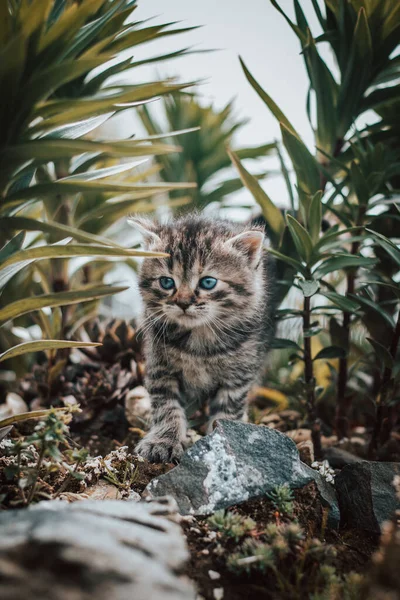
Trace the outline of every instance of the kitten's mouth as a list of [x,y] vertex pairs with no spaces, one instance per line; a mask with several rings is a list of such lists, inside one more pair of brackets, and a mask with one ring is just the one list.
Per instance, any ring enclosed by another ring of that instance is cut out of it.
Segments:
[[173,320],[179,324],[192,327],[198,325],[200,325],[202,322],[201,316],[196,314],[190,313],[184,313],[182,312],[181,314],[173,315]]

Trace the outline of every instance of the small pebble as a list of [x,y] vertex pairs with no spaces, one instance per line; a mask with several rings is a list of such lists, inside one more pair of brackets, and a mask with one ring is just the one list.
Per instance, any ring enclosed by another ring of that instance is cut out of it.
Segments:
[[208,574],[211,580],[217,580],[221,578],[221,577],[220,573],[217,572],[209,569]]
[[222,600],[224,596],[224,589],[222,588],[214,588],[213,593],[214,599],[217,600]]
[[191,515],[186,515],[181,517],[183,522],[192,523],[196,521],[195,517],[194,517]]
[[199,535],[201,534],[201,533],[200,529],[199,529],[195,527],[190,527],[190,531],[191,531]]

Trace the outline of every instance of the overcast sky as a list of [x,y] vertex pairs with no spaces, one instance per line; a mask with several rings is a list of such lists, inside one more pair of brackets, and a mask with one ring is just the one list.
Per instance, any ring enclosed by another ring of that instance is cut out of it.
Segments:
[[[305,108],[308,81],[300,52],[299,42],[285,20],[272,5],[269,0],[184,0],[138,0],[138,8],[133,12],[136,21],[155,17],[154,23],[180,21],[182,26],[203,26],[197,30],[178,36],[168,37],[140,48],[138,58],[189,46],[201,48],[220,48],[219,52],[191,55],[161,64],[157,67],[161,75],[177,75],[184,80],[206,80],[198,89],[205,102],[213,101],[219,109],[234,97],[239,116],[250,118],[250,122],[238,134],[235,140],[236,147],[269,142],[281,136],[277,122],[247,81],[240,66],[238,56],[241,56],[254,76],[274,99],[308,144],[312,145],[312,135],[307,118]],[[268,192],[278,201],[286,194],[281,180],[275,177],[263,184]],[[281,7],[293,17],[292,0],[281,0]],[[308,13],[310,25],[318,32],[318,24],[311,9]],[[154,74],[153,68],[146,73],[150,79]],[[303,7],[312,5],[308,0],[302,3]]]

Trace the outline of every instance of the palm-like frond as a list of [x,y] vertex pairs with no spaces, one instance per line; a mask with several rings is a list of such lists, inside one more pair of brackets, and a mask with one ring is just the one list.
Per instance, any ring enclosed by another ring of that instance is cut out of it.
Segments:
[[[163,101],[168,128],[173,131],[190,128],[198,128],[190,135],[176,137],[183,151],[178,154],[157,156],[156,160],[161,169],[160,174],[165,181],[195,182],[198,186],[188,193],[192,200],[190,207],[203,208],[212,202],[219,202],[227,195],[241,188],[243,184],[239,177],[221,180],[223,170],[231,167],[226,148],[231,142],[233,134],[244,125],[245,121],[235,119],[232,102],[219,111],[211,105],[202,106],[196,97],[181,93],[165,97]],[[138,113],[149,135],[161,135],[165,129],[153,116],[150,107],[143,105]],[[274,152],[275,144],[271,143],[255,147],[241,149],[236,152],[243,159],[249,158],[256,159]],[[188,194],[187,192],[171,191],[169,196],[173,198]],[[266,176],[262,172],[259,177]]]
[[[129,73],[131,80],[137,66],[181,55],[184,51],[137,61],[133,57],[135,47],[161,37],[174,35],[189,30],[174,27],[173,23],[149,26],[131,19],[137,0],[3,0],[0,7],[0,86],[2,91],[0,105],[0,230],[6,243],[0,251],[1,311],[5,321],[10,317],[24,320],[18,302],[24,302],[23,294],[34,292],[42,297],[36,308],[55,307],[50,318],[41,311],[37,313],[42,330],[48,338],[61,336],[65,328],[65,318],[68,312],[63,310],[61,321],[58,306],[94,301],[102,296],[118,292],[122,288],[101,285],[107,268],[100,268],[90,282],[92,290],[82,288],[90,283],[83,271],[74,281],[74,290],[68,281],[68,256],[96,256],[106,262],[111,256],[130,257],[139,255],[134,249],[123,248],[101,235],[115,218],[122,215],[123,210],[150,209],[152,196],[185,185],[181,183],[143,183],[145,173],[135,170],[135,163],[124,164],[130,158],[174,153],[180,148],[159,138],[110,140],[99,139],[97,129],[114,117],[163,95],[189,86],[169,79],[146,82],[127,83],[125,76]],[[37,236],[24,238],[24,230],[37,231]],[[29,299],[28,308],[35,311],[35,299]],[[44,248],[43,262],[37,261]]]

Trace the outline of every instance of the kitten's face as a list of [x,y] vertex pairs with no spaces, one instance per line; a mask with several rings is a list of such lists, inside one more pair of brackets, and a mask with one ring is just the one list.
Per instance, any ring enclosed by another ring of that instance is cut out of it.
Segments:
[[147,239],[146,249],[168,253],[170,258],[144,260],[140,281],[141,292],[148,312],[152,313],[155,319],[177,324],[186,329],[190,329],[203,325],[214,328],[216,334],[224,329],[224,325],[233,317],[237,318],[241,311],[248,311],[257,304],[262,286],[263,274],[260,264],[263,240],[262,232],[255,230],[246,231],[238,234],[236,226],[220,221],[213,221],[191,216],[165,226],[144,225],[143,221],[135,223]]

